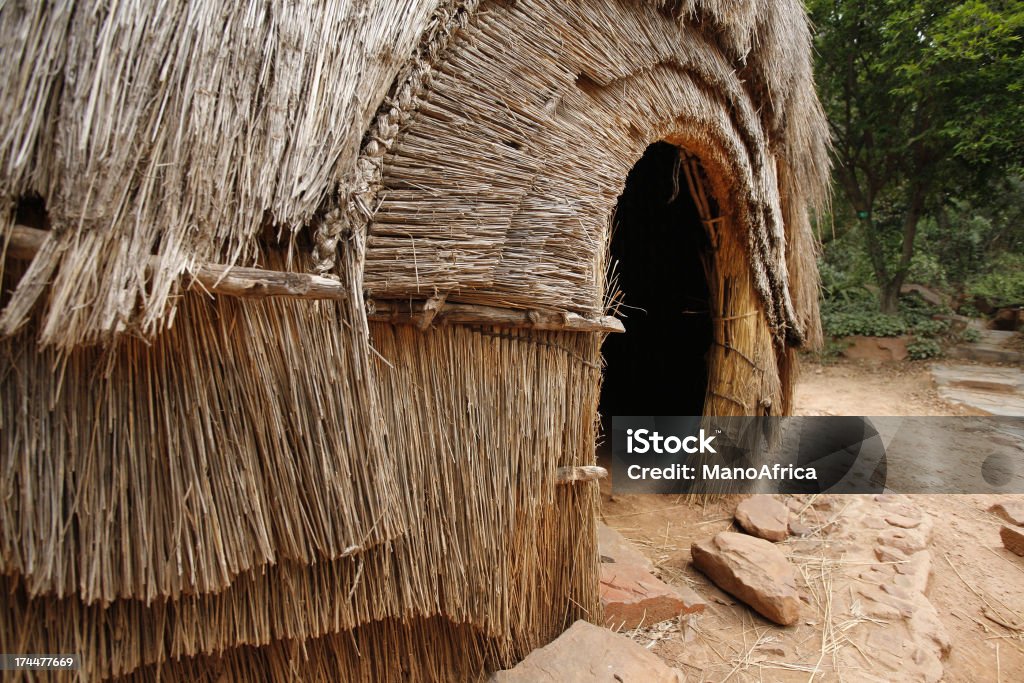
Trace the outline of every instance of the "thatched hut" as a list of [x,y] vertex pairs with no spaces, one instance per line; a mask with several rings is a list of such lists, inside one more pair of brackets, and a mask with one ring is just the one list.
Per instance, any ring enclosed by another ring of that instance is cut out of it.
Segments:
[[807,217],[827,178],[826,131],[813,90],[808,30],[798,0],[586,0],[397,0],[343,3],[190,2],[0,3],[0,306],[0,565],[7,585],[0,611],[0,652],[79,653],[82,679],[285,680],[460,679],[513,662],[578,618],[598,619],[594,521],[597,490],[584,467],[594,463],[604,338],[626,324],[629,333],[610,336],[606,412],[643,393],[631,380],[656,370],[680,387],[659,405],[714,414],[783,414],[788,408],[795,348],[818,337],[814,248]]

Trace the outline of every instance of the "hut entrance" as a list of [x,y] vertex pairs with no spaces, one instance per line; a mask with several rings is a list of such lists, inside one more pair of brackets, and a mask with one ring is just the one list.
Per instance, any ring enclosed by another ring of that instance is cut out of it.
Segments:
[[703,415],[708,382],[707,354],[713,342],[710,294],[702,258],[708,247],[708,239],[679,162],[680,149],[663,141],[650,146],[630,172],[616,208],[611,249],[615,281],[611,285],[622,291],[620,314],[624,319],[627,333],[609,335],[602,349],[606,363],[601,399],[601,415],[607,418],[616,415]]

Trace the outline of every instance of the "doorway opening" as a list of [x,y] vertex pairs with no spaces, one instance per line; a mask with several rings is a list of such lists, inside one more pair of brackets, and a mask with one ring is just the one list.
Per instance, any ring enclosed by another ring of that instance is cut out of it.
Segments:
[[[709,287],[702,256],[708,253],[708,238],[679,162],[680,149],[663,141],[650,145],[629,174],[614,215],[611,248],[614,287],[621,291],[619,315],[624,318],[626,333],[609,335],[602,348],[606,364],[600,403],[601,416],[609,422],[613,415],[703,415],[708,383],[707,356],[714,339]],[[611,433],[608,422],[605,433]]]

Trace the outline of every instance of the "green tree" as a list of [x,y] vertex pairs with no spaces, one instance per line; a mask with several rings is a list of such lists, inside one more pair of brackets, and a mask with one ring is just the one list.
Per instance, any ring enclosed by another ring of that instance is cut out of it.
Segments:
[[847,205],[853,211],[879,288],[882,311],[895,312],[898,294],[912,263],[919,223],[928,215],[942,221],[944,208],[953,197],[977,194],[1005,173],[1020,170],[1024,156],[1024,0],[950,2],[939,0],[808,0],[808,8],[816,30],[817,74],[821,99],[828,115],[833,137],[837,184]]

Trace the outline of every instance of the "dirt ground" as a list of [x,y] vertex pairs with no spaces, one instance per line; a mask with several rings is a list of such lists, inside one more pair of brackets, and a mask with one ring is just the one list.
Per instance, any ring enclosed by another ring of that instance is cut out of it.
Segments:
[[[731,527],[735,499],[718,499],[703,503],[689,498],[661,496],[612,496],[608,485],[603,486],[603,520],[635,542],[655,563],[664,581],[689,586],[711,602],[706,612],[698,617],[634,630],[630,636],[685,673],[687,681],[851,681],[926,680],[881,666],[885,654],[869,646],[879,638],[901,638],[897,627],[861,614],[858,602],[844,593],[864,563],[854,559],[866,554],[864,547],[851,547],[851,535],[832,534],[821,524],[810,537],[785,541],[783,547],[799,571],[806,598],[805,618],[790,628],[776,627],[713,586],[690,565],[690,545]],[[1003,549],[999,539],[999,520],[986,510],[1006,495],[911,495],[912,503],[932,517],[932,574],[926,593],[953,645],[943,662],[943,681],[1024,682],[1024,560]],[[973,412],[945,403],[934,390],[926,364],[873,366],[842,362],[826,366],[806,365],[796,391],[797,415],[959,415]],[[842,497],[821,515],[838,518],[854,496]],[[856,507],[878,506],[874,500],[862,495]]]
[[874,364],[844,361],[823,365],[804,363],[795,390],[795,415],[917,416],[970,415],[980,413],[962,406],[949,404],[940,397],[933,384],[928,364],[922,363]]

